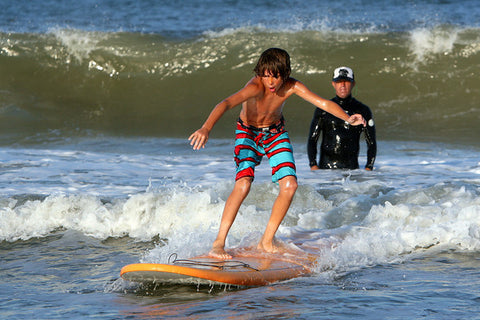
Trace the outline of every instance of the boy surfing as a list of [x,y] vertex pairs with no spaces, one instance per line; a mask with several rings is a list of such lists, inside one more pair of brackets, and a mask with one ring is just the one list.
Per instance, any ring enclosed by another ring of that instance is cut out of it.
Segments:
[[254,170],[265,154],[272,169],[272,181],[279,183],[279,193],[273,205],[270,218],[263,235],[256,248],[269,253],[274,253],[278,251],[274,243],[274,236],[287,212],[297,188],[296,170],[292,148],[288,133],[285,129],[282,112],[286,99],[295,94],[319,108],[324,110],[345,121],[350,125],[365,125],[365,121],[361,115],[357,114],[349,116],[342,108],[332,101],[322,98],[311,91],[301,82],[291,77],[290,58],[285,50],[277,48],[270,48],[262,53],[254,69],[255,75],[242,89],[218,103],[213,109],[201,128],[196,131],[189,137],[190,143],[194,150],[204,148],[211,130],[224,113],[238,105],[242,106],[236,128],[236,136],[234,152],[234,159],[236,163],[236,175],[234,187],[225,204],[217,237],[213,244],[209,256],[221,259],[232,259],[231,255],[225,251],[226,238],[241,205],[248,194],[254,178]]

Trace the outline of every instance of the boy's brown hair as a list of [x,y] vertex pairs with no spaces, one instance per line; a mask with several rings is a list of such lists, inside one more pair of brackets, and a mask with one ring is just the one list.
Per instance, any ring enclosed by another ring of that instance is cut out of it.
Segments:
[[261,55],[254,70],[255,74],[260,77],[264,75],[265,71],[270,72],[275,76],[279,75],[285,82],[289,78],[291,71],[289,54],[285,50],[277,48],[271,48],[264,51]]

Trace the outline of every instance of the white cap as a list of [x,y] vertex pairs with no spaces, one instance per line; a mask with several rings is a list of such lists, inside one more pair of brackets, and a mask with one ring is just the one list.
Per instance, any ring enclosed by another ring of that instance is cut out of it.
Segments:
[[339,67],[334,70],[332,81],[336,82],[337,81],[341,80],[345,80],[353,82],[354,80],[354,74],[352,69],[348,67],[342,66],[344,67]]

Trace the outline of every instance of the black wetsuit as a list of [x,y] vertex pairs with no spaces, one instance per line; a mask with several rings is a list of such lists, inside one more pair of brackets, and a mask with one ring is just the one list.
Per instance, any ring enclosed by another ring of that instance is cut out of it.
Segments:
[[[372,169],[375,161],[377,148],[376,143],[376,136],[372,113],[369,107],[360,102],[351,96],[342,99],[337,96],[331,100],[341,106],[348,115],[361,114],[367,122],[367,126],[352,126],[340,119],[316,107],[311,124],[307,147],[310,167],[317,165],[321,169],[359,169],[358,157],[360,148],[359,142],[361,134],[363,131],[367,145],[367,161],[365,168]],[[317,143],[321,131],[323,131],[320,156],[320,162],[318,165],[316,160],[317,152]]]

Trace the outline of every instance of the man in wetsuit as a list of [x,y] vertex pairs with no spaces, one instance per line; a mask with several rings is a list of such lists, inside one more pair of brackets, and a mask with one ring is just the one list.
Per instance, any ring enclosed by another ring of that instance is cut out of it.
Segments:
[[[360,148],[359,142],[361,134],[363,131],[367,145],[367,162],[365,166],[365,170],[373,170],[376,154],[376,137],[374,121],[370,108],[352,97],[351,92],[355,84],[353,69],[346,67],[339,67],[334,70],[332,84],[336,92],[336,96],[332,100],[342,107],[348,115],[357,114],[361,114],[367,123],[367,127],[357,126],[352,126],[320,109],[316,107],[311,124],[307,148],[310,166],[311,170],[326,169],[359,169],[358,157]],[[322,133],[322,140],[320,154],[320,163],[318,164],[316,159],[317,153],[317,143],[321,131]]]

